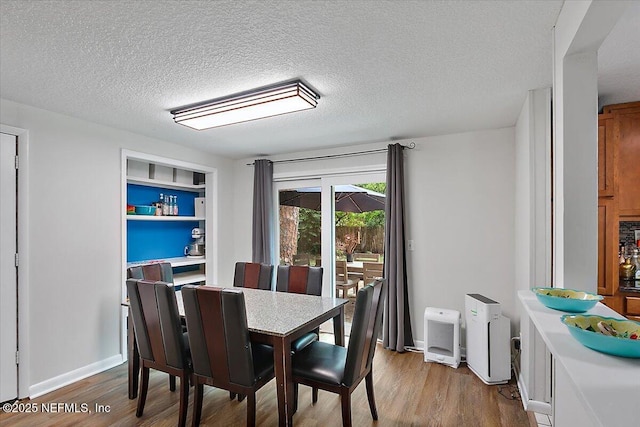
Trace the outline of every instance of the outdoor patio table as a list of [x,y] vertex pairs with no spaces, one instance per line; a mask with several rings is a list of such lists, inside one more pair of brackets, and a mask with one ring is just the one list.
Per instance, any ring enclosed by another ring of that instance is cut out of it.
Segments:
[[[294,401],[291,356],[291,342],[306,333],[313,330],[332,318],[336,345],[344,346],[344,306],[348,300],[337,298],[328,298],[317,296],[242,288],[245,298],[248,327],[252,341],[268,344],[274,346],[274,363],[280,425],[292,425]],[[132,322],[129,322],[128,332],[130,336],[129,343],[129,399],[135,398],[139,372],[137,365],[139,357],[133,336]],[[180,315],[184,317],[184,312],[181,293],[177,291],[176,296]]]

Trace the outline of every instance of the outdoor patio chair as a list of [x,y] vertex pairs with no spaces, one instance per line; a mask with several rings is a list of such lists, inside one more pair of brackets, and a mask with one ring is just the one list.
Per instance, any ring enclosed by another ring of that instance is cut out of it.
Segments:
[[365,285],[366,285],[372,282],[377,278],[383,277],[383,263],[375,262],[363,262],[363,280]]
[[348,268],[347,265],[347,261],[342,260],[335,260],[336,272],[336,296],[340,297],[340,291],[342,291],[342,298],[347,298],[349,289],[357,289],[357,282],[349,278]]
[[370,253],[354,253],[353,256],[354,261],[378,262],[379,262],[380,258],[380,254]]
[[310,258],[309,254],[295,254],[297,255],[293,255],[293,265],[300,266],[309,266],[310,264]]

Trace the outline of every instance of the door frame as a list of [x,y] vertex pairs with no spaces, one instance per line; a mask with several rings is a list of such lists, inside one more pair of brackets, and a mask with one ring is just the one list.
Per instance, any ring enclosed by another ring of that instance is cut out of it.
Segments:
[[19,166],[17,175],[18,181],[17,207],[18,211],[18,254],[19,258],[18,273],[18,346],[19,353],[18,362],[18,399],[29,397],[30,377],[29,337],[30,332],[29,297],[29,225],[28,221],[29,199],[29,131],[21,128],[0,124],[0,132],[16,136],[18,140],[18,146]]

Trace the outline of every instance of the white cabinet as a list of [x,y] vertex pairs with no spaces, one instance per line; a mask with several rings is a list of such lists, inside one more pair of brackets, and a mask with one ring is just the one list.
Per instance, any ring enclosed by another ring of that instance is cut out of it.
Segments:
[[[526,316],[527,320],[540,336],[552,357],[552,388],[551,392],[552,422],[554,427],[593,426],[624,427],[638,424],[637,401],[640,394],[640,360],[607,355],[587,348],[574,339],[560,319],[563,313],[543,306],[531,291],[518,291],[518,297],[523,309],[521,316]],[[586,313],[608,317],[623,318],[619,314],[600,303]],[[531,344],[530,340],[523,340],[521,345],[524,352]]]

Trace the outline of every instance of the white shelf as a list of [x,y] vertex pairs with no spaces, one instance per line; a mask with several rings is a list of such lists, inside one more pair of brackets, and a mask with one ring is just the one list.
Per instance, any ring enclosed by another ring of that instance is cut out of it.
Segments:
[[158,187],[169,189],[174,189],[192,191],[203,192],[205,189],[205,184],[194,185],[168,181],[163,181],[146,178],[137,177],[133,177],[127,176],[127,183],[149,186]]
[[127,220],[148,221],[204,221],[205,219],[204,217],[186,216],[165,216],[143,215],[136,215],[130,214],[126,216]]
[[198,271],[199,272],[192,272],[178,273],[173,275],[174,281],[174,286],[178,286],[205,281],[205,274]]
[[179,267],[205,264],[207,259],[203,258],[177,257],[172,258],[161,259],[145,260],[127,263],[127,268],[134,266],[142,265],[146,264],[153,263],[169,262],[172,267]]

